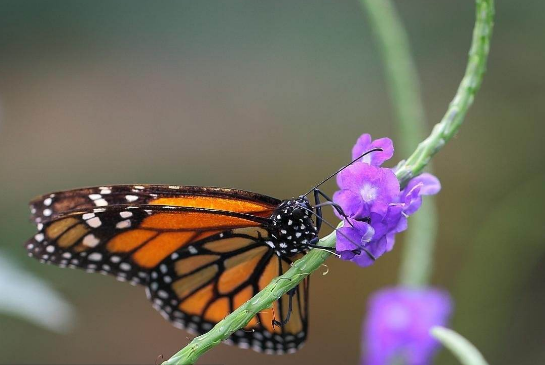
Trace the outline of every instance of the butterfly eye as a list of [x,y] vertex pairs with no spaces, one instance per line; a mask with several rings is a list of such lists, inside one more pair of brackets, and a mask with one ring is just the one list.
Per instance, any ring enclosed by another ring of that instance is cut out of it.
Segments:
[[303,209],[299,208],[295,208],[292,212],[293,217],[296,219],[302,219],[304,217],[304,213]]

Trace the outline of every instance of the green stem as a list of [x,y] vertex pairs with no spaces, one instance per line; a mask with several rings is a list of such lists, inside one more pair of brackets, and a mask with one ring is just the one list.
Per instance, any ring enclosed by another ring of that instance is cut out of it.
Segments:
[[[478,88],[481,82],[487,58],[493,22],[493,0],[477,0],[477,15],[468,66],[464,77],[455,97],[442,121],[436,125],[429,137],[419,145],[417,149],[403,165],[402,163],[395,174],[402,183],[406,183],[411,177],[417,176],[429,162],[432,155],[436,153],[454,134],[458,130]],[[260,311],[271,306],[279,298],[297,285],[307,276],[322,265],[330,255],[326,251],[312,250],[294,264],[284,275],[274,279],[260,292],[213,327],[209,332],[197,337],[188,345],[164,363],[169,364],[194,364],[201,355],[227,338],[238,329],[243,327]],[[319,245],[329,247],[334,247],[336,241],[335,234],[333,233],[320,240]]]
[[476,0],[476,19],[468,61],[465,73],[454,98],[451,102],[441,122],[435,125],[430,136],[418,145],[417,149],[408,159],[398,166],[397,175],[403,187],[412,178],[420,174],[431,158],[436,153],[453,137],[460,127],[469,108],[474,100],[475,94],[479,90],[486,67],[486,61],[488,57],[490,41],[492,35],[494,12],[494,0]]
[[[378,43],[385,69],[385,74],[391,99],[396,113],[396,117],[399,141],[396,145],[396,151],[405,156],[409,155],[425,136],[426,131],[425,114],[419,84],[418,73],[411,54],[408,36],[401,19],[394,5],[391,0],[360,0],[360,3],[367,13]],[[437,225],[435,201],[434,197],[428,197],[426,203],[411,219],[411,230],[408,230],[399,277],[401,284],[408,286],[422,286],[428,284],[431,274],[434,245],[436,239]],[[428,171],[431,171],[431,164],[428,164]]]

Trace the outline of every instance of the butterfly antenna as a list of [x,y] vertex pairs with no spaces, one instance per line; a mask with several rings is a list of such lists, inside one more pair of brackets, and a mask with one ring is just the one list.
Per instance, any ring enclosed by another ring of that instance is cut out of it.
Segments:
[[373,152],[383,151],[383,149],[379,148],[375,148],[366,152],[346,165],[341,168],[334,173],[329,176],[316,185],[309,191],[305,194],[302,196],[306,196],[312,192],[320,186],[335,176],[346,168],[353,164],[365,156]]
[[356,246],[357,247],[367,254],[373,261],[376,261],[376,257],[368,250],[364,247],[350,239],[348,236],[341,232],[334,226],[326,220],[321,217],[318,216],[315,212],[310,209],[304,207],[300,207],[303,209],[308,211],[312,214],[313,214],[324,223],[335,230],[336,233],[341,235]]

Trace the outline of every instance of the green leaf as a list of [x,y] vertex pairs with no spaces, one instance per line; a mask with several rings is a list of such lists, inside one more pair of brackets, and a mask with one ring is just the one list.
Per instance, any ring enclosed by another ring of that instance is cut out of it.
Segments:
[[466,339],[454,331],[446,328],[437,326],[431,329],[431,335],[439,341],[454,354],[463,365],[489,365],[477,348]]

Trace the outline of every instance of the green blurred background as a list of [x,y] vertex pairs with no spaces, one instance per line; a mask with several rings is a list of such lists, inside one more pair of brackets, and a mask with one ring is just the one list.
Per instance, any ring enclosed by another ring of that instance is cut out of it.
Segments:
[[[121,183],[161,183],[236,187],[283,198],[299,194],[349,160],[352,143],[365,132],[398,140],[379,55],[366,19],[356,1],[106,1],[0,1],[0,249],[28,271],[46,280],[78,309],[78,321],[67,335],[53,334],[17,318],[0,314],[0,363],[154,363],[158,355],[170,356],[193,337],[169,325],[149,304],[142,290],[103,276],[42,265],[27,257],[22,245],[35,230],[28,220],[27,202],[37,194],[82,186]],[[474,342],[493,364],[545,364],[545,85],[543,33],[544,2],[536,0],[523,2],[499,1],[490,61],[484,84],[459,134],[435,159],[435,170],[444,187],[437,199],[440,225],[433,284],[449,289],[456,301],[453,327]],[[395,250],[366,270],[335,259],[328,260],[329,275],[313,274],[310,333],[307,345],[295,355],[276,357],[221,345],[201,358],[203,363],[258,364],[358,364],[360,329],[368,295],[379,288],[395,284],[403,242],[400,238]],[[430,126],[441,118],[463,74],[474,17],[473,1],[411,1],[395,1],[408,29],[419,71]],[[456,361],[444,351],[436,363],[455,365]],[[331,193],[336,189],[333,182],[324,189]]]

